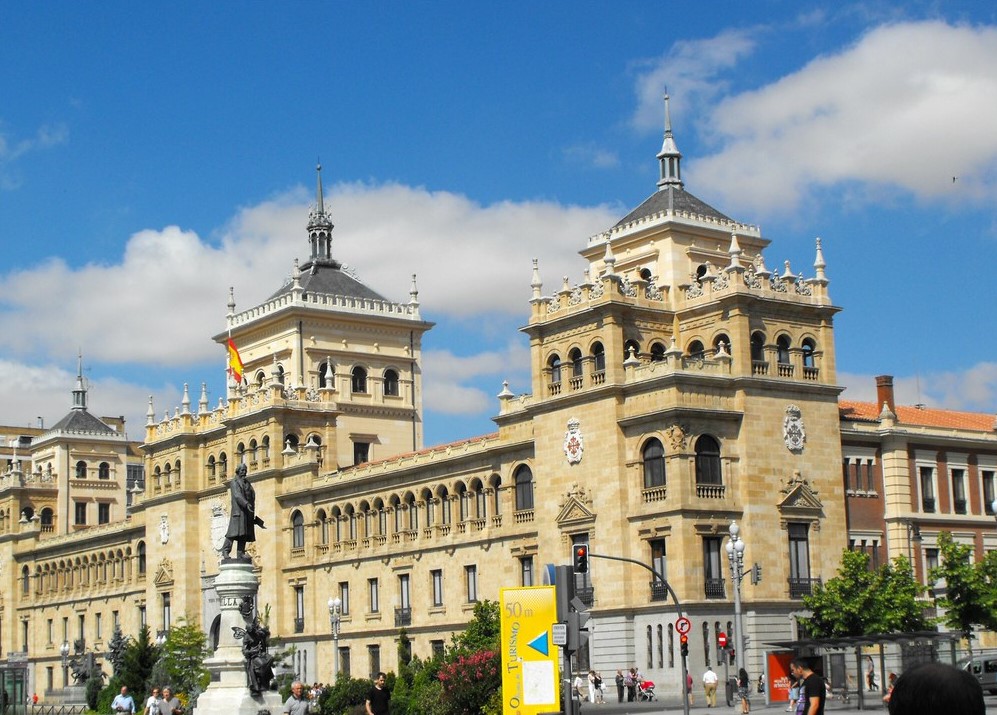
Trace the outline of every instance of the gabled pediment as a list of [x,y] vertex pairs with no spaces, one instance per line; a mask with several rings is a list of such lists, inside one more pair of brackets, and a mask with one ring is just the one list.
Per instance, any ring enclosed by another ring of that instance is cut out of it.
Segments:
[[156,586],[168,586],[173,585],[174,581],[173,566],[172,562],[169,560],[164,558],[160,563],[157,569],[154,581]]
[[816,491],[812,489],[806,480],[794,477],[783,492],[784,496],[777,506],[782,512],[792,512],[798,514],[805,513],[817,515],[823,511],[823,505]]
[[556,519],[557,526],[564,529],[590,528],[594,523],[596,517],[591,508],[592,500],[584,488],[574,484],[566,495]]

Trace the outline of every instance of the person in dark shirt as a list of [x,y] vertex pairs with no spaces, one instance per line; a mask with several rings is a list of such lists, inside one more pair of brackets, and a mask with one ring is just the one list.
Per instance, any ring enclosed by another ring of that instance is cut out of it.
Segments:
[[984,715],[986,708],[981,685],[971,673],[943,663],[926,663],[907,670],[896,680],[888,706],[890,715],[933,715],[940,712],[949,715]]
[[366,709],[367,715],[388,715],[389,709],[390,693],[385,687],[385,672],[379,672],[374,682],[374,686],[370,691],[366,700]]
[[801,715],[823,715],[826,696],[826,686],[823,678],[812,670],[809,663],[802,659],[794,659],[791,663],[790,669],[794,676],[803,680],[797,711]]

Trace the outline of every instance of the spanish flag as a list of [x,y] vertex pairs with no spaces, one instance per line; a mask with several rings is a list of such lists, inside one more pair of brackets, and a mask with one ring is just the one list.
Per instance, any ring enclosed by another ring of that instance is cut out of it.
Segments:
[[232,339],[230,337],[227,342],[228,354],[228,371],[237,382],[242,382],[244,369],[242,361],[238,351]]

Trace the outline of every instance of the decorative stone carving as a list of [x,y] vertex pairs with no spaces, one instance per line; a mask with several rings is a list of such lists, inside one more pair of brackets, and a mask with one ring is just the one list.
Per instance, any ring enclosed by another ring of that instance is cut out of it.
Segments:
[[567,424],[567,430],[565,434],[563,449],[569,464],[576,464],[580,462],[582,458],[584,449],[583,438],[580,428],[580,422],[575,418],[570,418]]
[[215,500],[211,506],[210,536],[213,549],[220,555],[224,542],[229,519],[224,507],[220,500]]
[[688,441],[688,427],[683,425],[673,425],[665,430],[665,435],[668,440],[670,448],[674,451],[681,451],[685,449]]
[[795,405],[791,404],[786,408],[786,414],[783,425],[783,433],[784,441],[788,449],[792,452],[802,452],[806,441],[806,433],[800,408]]
[[168,517],[167,513],[162,513],[160,519],[160,537],[161,543],[165,545],[169,542],[170,533],[170,529]]

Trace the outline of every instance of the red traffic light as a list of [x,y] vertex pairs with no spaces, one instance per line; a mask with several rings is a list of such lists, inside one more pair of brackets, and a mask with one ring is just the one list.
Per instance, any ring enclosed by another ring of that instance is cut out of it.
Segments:
[[727,636],[725,632],[720,632],[717,637],[718,646],[722,648],[727,646]]
[[680,643],[684,645],[688,643],[688,636],[684,634],[683,633],[680,637]]
[[574,557],[573,562],[573,569],[575,573],[586,573],[588,570],[588,543],[582,543],[574,545],[573,552]]

